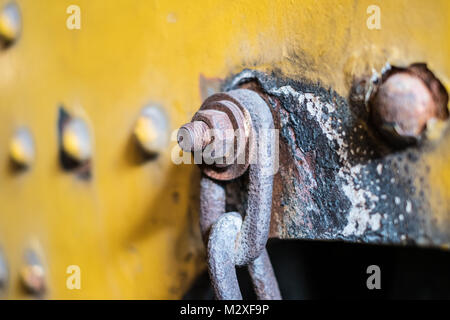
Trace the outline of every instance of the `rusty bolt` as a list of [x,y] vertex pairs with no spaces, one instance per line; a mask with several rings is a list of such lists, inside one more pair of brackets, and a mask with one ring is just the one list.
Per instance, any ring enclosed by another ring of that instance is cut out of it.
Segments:
[[[212,178],[224,181],[235,179],[244,173],[250,164],[249,157],[250,139],[253,126],[251,117],[245,105],[257,102],[261,99],[258,94],[252,91],[243,89],[221,93],[217,93],[207,98],[193,117],[190,123],[184,125],[179,129],[177,139],[179,145],[184,152],[201,152],[202,162],[199,163],[203,173]],[[196,158],[197,154],[193,157]]]
[[229,116],[225,112],[212,109],[207,109],[205,110],[200,110],[195,114],[192,122],[181,127],[178,133],[178,142],[181,148],[187,152],[194,152],[201,151],[211,144],[210,154],[204,154],[213,161],[224,164],[232,146],[234,141],[233,130],[233,125]]
[[180,128],[178,132],[177,139],[179,145],[182,150],[188,152],[194,152],[203,150],[211,141],[210,128],[206,122],[202,121],[194,121],[184,125]]
[[371,101],[371,106],[372,118],[374,122],[380,130],[382,134],[391,138],[394,142],[409,143],[417,141],[425,130],[428,121],[438,116],[438,108],[428,87],[423,80],[414,74],[406,71],[393,73],[386,78]]

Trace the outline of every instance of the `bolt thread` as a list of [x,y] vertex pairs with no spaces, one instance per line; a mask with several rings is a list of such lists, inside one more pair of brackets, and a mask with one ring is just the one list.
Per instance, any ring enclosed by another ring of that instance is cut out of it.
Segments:
[[211,136],[209,130],[209,126],[205,122],[201,121],[194,121],[184,125],[179,129],[178,136],[178,143],[183,151],[190,152],[194,152],[203,150],[211,141]]

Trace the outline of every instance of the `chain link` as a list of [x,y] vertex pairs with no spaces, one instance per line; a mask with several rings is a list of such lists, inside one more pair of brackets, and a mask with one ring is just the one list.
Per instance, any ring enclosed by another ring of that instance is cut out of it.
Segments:
[[[243,89],[239,89],[226,93],[235,101],[245,107],[251,118],[251,133],[249,143],[250,158],[255,157],[256,162],[249,165],[249,180],[247,208],[244,218],[237,212],[225,212],[226,197],[225,190],[225,182],[219,181],[203,175],[201,182],[201,228],[204,239],[207,244],[208,260],[208,268],[217,299],[243,299],[238,282],[235,267],[247,265],[258,299],[282,299],[268,254],[265,248],[269,232],[271,211],[275,154],[274,143],[267,143],[267,136],[262,138],[262,134],[273,134],[273,119],[269,108],[263,99],[255,92]],[[260,143],[265,139],[265,143]]]

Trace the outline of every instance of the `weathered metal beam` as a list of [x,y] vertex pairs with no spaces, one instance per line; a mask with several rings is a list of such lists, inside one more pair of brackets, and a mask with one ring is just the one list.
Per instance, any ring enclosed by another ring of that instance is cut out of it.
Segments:
[[[429,155],[448,157],[449,133],[446,129],[438,141],[425,141],[421,144],[401,149],[395,148],[379,134],[370,121],[369,112],[363,99],[358,99],[357,92],[361,93],[361,88],[354,88],[349,98],[341,97],[335,91],[304,81],[295,81],[276,75],[268,75],[257,71],[247,70],[228,80],[225,89],[241,87],[254,88],[264,94],[271,105],[280,130],[280,166],[274,183],[271,237],[323,240],[343,240],[355,242],[426,245],[448,247],[450,243],[450,206],[443,198],[438,204],[440,189],[431,183],[432,170]],[[241,211],[245,203],[245,179],[241,179],[230,186],[228,192],[235,194],[235,202],[227,204]]]

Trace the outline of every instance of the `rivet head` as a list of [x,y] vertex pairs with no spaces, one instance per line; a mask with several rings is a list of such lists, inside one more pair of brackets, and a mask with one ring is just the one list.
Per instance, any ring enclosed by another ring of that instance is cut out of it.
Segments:
[[27,292],[36,295],[41,295],[45,292],[46,288],[45,275],[45,271],[37,255],[34,251],[28,250],[25,255],[25,262],[24,266],[20,270],[20,278],[23,285]]
[[92,154],[92,150],[90,134],[87,124],[83,120],[79,118],[70,118],[64,125],[62,133],[62,146],[65,153],[69,156],[75,160],[79,162],[85,162],[90,159]]
[[430,138],[431,128],[436,127],[435,123],[442,123],[448,119],[448,111],[447,107],[448,99],[448,95],[444,87],[431,71],[427,68],[425,64],[414,64],[406,68],[400,68],[394,67],[383,75],[381,82],[370,99],[371,117],[379,132],[386,137],[389,143],[398,146],[405,146],[419,142],[425,137]]
[[8,266],[7,263],[6,258],[2,249],[0,247],[0,295],[2,295],[4,293],[8,286],[9,274]]
[[12,2],[7,4],[1,9],[0,14],[0,44],[2,47],[6,47],[10,45],[16,41],[20,35],[21,31],[22,25],[21,17],[19,8],[16,3]]
[[133,134],[143,151],[149,154],[156,154],[160,153],[166,149],[168,142],[168,122],[167,117],[163,110],[156,106],[151,106],[143,108],[135,124]]
[[22,127],[16,130],[10,142],[9,149],[9,154],[12,161],[17,165],[21,167],[30,167],[34,160],[35,156],[35,148],[33,139],[31,133],[28,128]]
[[427,121],[436,116],[436,107],[430,92],[422,80],[405,72],[406,73],[397,73],[388,78],[380,87],[373,104],[373,114],[385,125],[391,125],[398,135],[406,137],[418,138],[426,126]]

